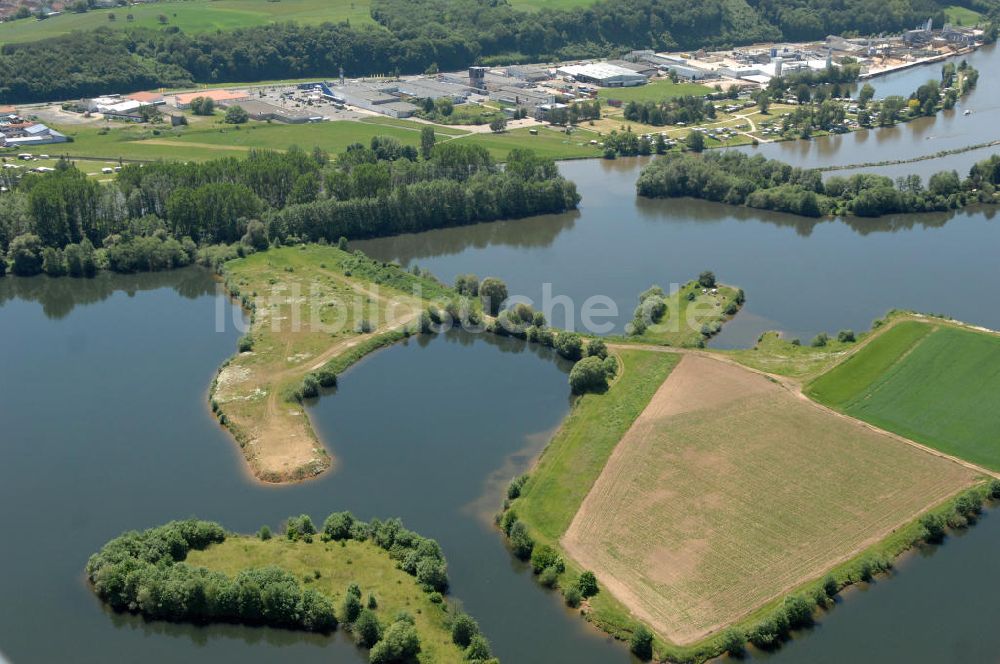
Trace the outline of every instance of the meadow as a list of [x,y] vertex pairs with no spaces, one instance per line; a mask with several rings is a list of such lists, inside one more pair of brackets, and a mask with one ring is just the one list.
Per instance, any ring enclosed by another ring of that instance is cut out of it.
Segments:
[[995,395],[1000,394],[1000,339],[997,335],[963,328],[946,323],[910,320],[894,325],[841,363],[809,384],[806,391],[810,397],[835,409],[943,452],[995,471],[1000,470],[1000,412]]
[[974,10],[964,7],[956,5],[952,5],[945,8],[945,13],[948,21],[955,25],[969,27],[975,26],[981,24],[985,19],[984,15]]
[[[241,156],[253,149],[285,150],[295,145],[307,151],[319,147],[331,153],[343,152],[351,143],[368,144],[374,136],[394,137],[405,145],[420,146],[420,130],[427,125],[408,120],[374,117],[358,121],[337,121],[292,125],[278,123],[252,122],[235,126],[207,121],[195,121],[187,127],[172,128],[127,124],[52,125],[72,138],[73,142],[41,146],[24,151],[74,158],[107,161],[153,161],[158,160],[201,161],[228,156]],[[498,134],[466,132],[460,129],[434,125],[438,142],[459,139],[485,146],[498,161],[504,161],[511,149],[530,148],[541,156],[562,159],[600,156],[599,147],[589,144],[590,134],[567,135],[555,129],[540,127],[535,135],[525,128],[515,129]]]
[[[353,24],[374,24],[370,16],[370,2],[366,0],[183,0],[170,2],[158,2],[111,9],[96,9],[83,13],[66,12],[61,15],[42,20],[30,18],[0,24],[0,44],[32,41],[64,35],[76,30],[86,30],[101,27],[117,28],[136,27],[153,28],[176,27],[187,33],[196,33],[249,27],[279,22],[295,22],[308,25],[348,20]],[[167,18],[166,24],[160,21],[161,14]],[[128,15],[134,16],[132,21],[127,20]]]
[[753,611],[859,554],[920,514],[976,481],[974,472],[814,406],[768,378],[732,364],[705,356],[685,355],[620,442],[561,541],[576,563],[596,572],[600,584],[665,639],[688,645],[750,615]]
[[186,560],[189,565],[211,569],[233,577],[244,569],[276,565],[298,577],[302,586],[318,591],[334,600],[335,606],[339,607],[349,583],[358,583],[364,600],[371,594],[376,597],[377,607],[374,612],[383,626],[389,625],[398,612],[405,611],[412,615],[421,638],[419,662],[463,662],[462,652],[451,642],[449,608],[446,602],[434,603],[422,589],[414,577],[401,570],[385,551],[371,541],[322,542],[318,538],[311,543],[275,538],[263,542],[255,537],[229,535],[223,543],[214,544],[203,550],[191,550]]
[[662,318],[658,323],[651,325],[641,334],[627,337],[628,341],[680,347],[697,347],[702,345],[706,339],[718,332],[723,324],[733,316],[742,304],[742,291],[735,287],[719,284],[716,293],[701,287],[697,281],[690,281],[665,297],[666,310]]

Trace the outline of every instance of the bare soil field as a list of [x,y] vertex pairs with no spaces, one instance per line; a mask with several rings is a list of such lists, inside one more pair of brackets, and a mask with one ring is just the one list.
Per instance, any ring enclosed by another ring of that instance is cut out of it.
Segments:
[[690,353],[683,358],[621,441],[561,541],[567,552],[582,566],[594,570],[601,585],[662,636],[676,644],[686,645],[732,624],[769,601],[815,578],[875,543],[928,508],[973,483],[977,473],[954,462],[930,454],[848,418],[834,415],[763,375],[720,360]]

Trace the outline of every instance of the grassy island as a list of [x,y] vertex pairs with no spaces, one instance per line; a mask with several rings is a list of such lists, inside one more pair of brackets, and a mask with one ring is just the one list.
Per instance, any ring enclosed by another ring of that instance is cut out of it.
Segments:
[[714,274],[706,270],[697,280],[693,280],[668,294],[655,285],[640,294],[639,303],[626,330],[628,340],[643,343],[682,347],[704,347],[706,341],[720,332],[724,323],[737,314],[746,299],[742,289],[717,282]]
[[[948,528],[960,528],[975,520],[983,502],[1000,498],[1000,483],[982,466],[934,452],[942,445],[905,438],[915,429],[898,422],[957,385],[966,384],[971,366],[1000,366],[993,337],[960,342],[954,370],[930,374],[940,361],[940,350],[957,342],[948,332],[984,338],[985,333],[945,323],[947,334],[918,354],[911,346],[938,333],[908,334],[912,325],[931,327],[939,322],[895,312],[864,334],[819,335],[808,346],[765,333],[754,350],[722,352],[609,344],[622,370],[605,392],[583,395],[528,475],[513,479],[497,521],[515,555],[530,562],[541,584],[561,590],[568,605],[581,607],[588,620],[628,644],[640,658],[674,661],[702,661],[725,653],[742,654],[747,642],[762,650],[777,647],[793,629],[809,625],[845,585],[862,582],[891,567],[896,556],[916,544],[940,541]],[[949,434],[957,447],[977,439],[980,452],[989,446],[983,432],[996,429],[993,413],[974,415],[974,401],[956,389],[924,423],[928,436]],[[884,432],[855,417],[884,426],[866,411],[855,414],[850,405],[864,401],[873,412],[895,413],[898,425]],[[995,370],[970,383],[969,390],[988,390]],[[836,401],[841,414],[808,398],[822,394]],[[913,368],[898,369],[899,357],[913,357]],[[885,402],[869,397],[885,382]],[[898,395],[911,385],[909,406]]]
[[395,662],[457,663],[472,659],[485,662],[490,659],[489,646],[474,620],[454,608],[444,594],[448,585],[445,560],[437,543],[404,528],[398,519],[362,523],[346,512],[332,513],[318,531],[307,514],[288,519],[283,535],[273,535],[265,525],[255,537],[228,533],[217,523],[191,520],[174,522],[141,532],[131,531],[110,541],[88,561],[87,574],[95,592],[115,610],[139,613],[149,619],[201,623],[227,622],[328,633],[340,627],[349,630],[359,647],[370,649],[369,661],[375,664]]

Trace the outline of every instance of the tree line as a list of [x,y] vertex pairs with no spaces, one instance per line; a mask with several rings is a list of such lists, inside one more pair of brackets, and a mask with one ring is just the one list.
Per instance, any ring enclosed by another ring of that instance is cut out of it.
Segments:
[[975,203],[996,203],[996,187],[1000,182],[1000,157],[995,155],[973,166],[968,177],[963,179],[954,171],[942,171],[931,176],[925,185],[919,176],[913,175],[893,179],[885,176],[863,173],[846,177],[835,176],[824,182],[819,170],[795,168],[784,162],[736,152],[726,152],[698,156],[690,154],[672,154],[657,160],[643,169],[637,182],[638,195],[657,198],[690,197],[811,217],[852,214],[861,217],[875,217],[887,214],[951,210]]
[[82,31],[38,42],[5,45],[0,51],[0,103],[21,103],[93,96],[113,90],[125,91],[206,83],[330,76],[341,67],[351,76],[461,69],[469,65],[564,60],[611,55],[634,48],[671,49],[719,48],[768,41],[821,39],[828,34],[876,34],[909,28],[932,16],[938,25],[944,21],[943,9],[935,0],[903,0],[893,3],[859,0],[832,3],[827,0],[707,0],[695,4],[681,0],[599,0],[588,7],[528,12],[494,0],[373,0],[371,14],[377,25],[354,26],[346,22],[304,27],[290,23],[189,35],[172,26],[157,30],[130,26]]
[[162,162],[126,165],[111,184],[101,185],[65,161],[60,161],[53,173],[25,175],[0,196],[0,275],[6,268],[5,254],[10,258],[12,272],[19,275],[92,276],[101,267],[121,272],[169,269],[198,261],[210,263],[277,244],[373,237],[506,218],[514,218],[574,209],[580,199],[573,184],[560,176],[554,162],[521,149],[512,151],[503,169],[484,147],[458,143],[426,144],[421,153],[391,138],[373,137],[368,147],[357,143],[335,158],[318,149],[309,154],[294,148],[286,152],[251,151],[245,159],[231,157],[200,163]]

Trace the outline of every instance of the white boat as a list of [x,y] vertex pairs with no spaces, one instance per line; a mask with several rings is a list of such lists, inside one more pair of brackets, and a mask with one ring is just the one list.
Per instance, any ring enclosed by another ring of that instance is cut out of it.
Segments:
[[964,115],[966,116],[970,115],[972,111],[968,109],[964,111]]

